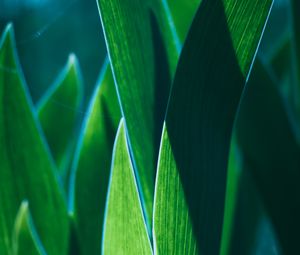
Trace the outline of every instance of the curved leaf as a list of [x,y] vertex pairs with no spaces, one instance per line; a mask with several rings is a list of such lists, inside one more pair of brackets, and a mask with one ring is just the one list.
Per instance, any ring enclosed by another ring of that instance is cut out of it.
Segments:
[[31,207],[31,211],[37,230],[46,250],[49,255],[65,255],[67,250],[68,226],[67,211],[60,187],[54,173],[55,169],[50,157],[38,125],[33,111],[33,107],[24,84],[24,81],[20,73],[14,49],[14,40],[12,27],[8,26],[3,36],[0,48],[0,66],[5,68],[0,68],[0,177],[0,254],[8,254],[9,247],[11,246],[11,232],[13,228],[14,221],[21,202],[25,199],[29,201]]
[[23,201],[21,205],[15,221],[13,237],[13,242],[12,255],[26,255],[28,254],[33,255],[44,255],[46,254],[35,231],[29,212],[28,203],[27,201]]
[[112,170],[110,180],[106,211],[103,241],[103,254],[138,254],[152,254],[151,246],[147,231],[146,225],[143,216],[142,209],[132,164],[130,158],[128,145],[126,139],[124,122],[122,118],[115,141],[112,165]]
[[72,171],[71,183],[70,192],[71,190],[70,199],[72,200],[71,209],[74,216],[77,233],[82,252],[87,255],[100,254],[105,205],[106,201],[112,152],[114,140],[121,115],[112,75],[108,62],[106,62],[89,107],[88,113],[85,120],[81,134],[81,139],[78,145]]
[[[170,98],[166,121],[166,128],[169,138],[162,143],[161,151],[170,147],[173,154],[163,165],[159,162],[161,171],[169,171],[170,166],[176,166],[184,193],[187,206],[180,209],[182,213],[189,213],[192,223],[195,242],[200,253],[209,254],[217,254],[220,249],[220,240],[222,229],[225,193],[227,164],[232,127],[242,91],[247,78],[272,4],[271,0],[242,1],[226,0],[203,1],[198,10],[181,54]],[[165,238],[162,243],[157,243],[158,252],[167,243],[173,246],[172,240]],[[185,233],[176,233],[181,236],[175,238],[182,243],[176,245],[185,246]],[[176,225],[171,226],[167,231],[173,232],[177,225],[184,224],[189,229],[189,224],[179,220]],[[168,182],[170,192],[176,192],[176,183]],[[164,219],[154,215],[154,221],[158,222]],[[167,219],[172,219],[174,215],[168,215]],[[174,195],[180,202],[181,196]],[[155,236],[162,235],[155,230]],[[156,200],[157,204],[165,202]],[[177,214],[176,209],[172,214]],[[175,163],[171,163],[174,158]]]
[[69,154],[71,142],[74,135],[75,127],[74,129],[77,120],[79,107],[82,100],[82,88],[80,72],[76,57],[72,54],[69,58],[68,62],[56,81],[48,90],[39,102],[37,106],[38,115],[42,128],[44,132],[51,151],[54,158],[61,171],[64,171],[70,156]]

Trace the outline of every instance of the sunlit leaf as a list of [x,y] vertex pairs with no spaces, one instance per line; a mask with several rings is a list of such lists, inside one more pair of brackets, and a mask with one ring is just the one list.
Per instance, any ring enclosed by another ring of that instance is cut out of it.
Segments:
[[106,62],[102,71],[101,77],[98,82],[83,125],[80,141],[78,145],[72,171],[71,190],[70,198],[72,202],[70,209],[74,215],[74,218],[80,245],[82,252],[87,255],[100,254],[105,205],[106,201],[112,152],[114,140],[121,115],[112,75],[108,62]]
[[106,210],[103,245],[103,254],[130,254],[134,255],[147,254],[152,254],[151,246],[147,231],[146,225],[144,219],[140,200],[132,164],[130,158],[128,145],[126,139],[124,122],[122,118],[117,134],[114,149],[112,164],[112,170],[110,180],[108,197]]
[[67,250],[68,230],[67,211],[60,187],[54,174],[55,168],[48,151],[38,125],[31,101],[28,95],[16,58],[13,31],[10,25],[5,30],[0,46],[0,153],[0,221],[0,254],[8,254],[9,247],[11,246],[11,238],[14,221],[20,205],[23,200],[28,200],[33,219],[38,233],[48,255],[65,255]]

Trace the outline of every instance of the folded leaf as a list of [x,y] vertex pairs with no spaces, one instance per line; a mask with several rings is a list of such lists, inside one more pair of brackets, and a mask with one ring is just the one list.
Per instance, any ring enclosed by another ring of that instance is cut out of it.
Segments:
[[106,62],[92,99],[89,108],[81,133],[81,139],[78,145],[72,171],[71,184],[71,191],[70,198],[72,203],[70,208],[74,216],[75,224],[82,254],[91,255],[95,254],[100,254],[104,216],[111,162],[111,157],[114,140],[121,115],[111,70],[108,62]]
[[72,145],[72,139],[74,139],[74,134],[79,108],[82,98],[82,92],[80,72],[78,64],[75,55],[70,55],[68,62],[56,81],[49,89],[39,102],[37,106],[38,115],[42,128],[44,132],[51,151],[54,158],[61,171],[63,173],[70,157],[70,145]]
[[108,197],[106,211],[103,244],[103,254],[138,254],[152,254],[151,246],[147,231],[146,225],[144,219],[140,200],[132,164],[130,159],[129,150],[126,138],[125,132],[124,120],[122,119],[120,123],[114,146],[112,165],[112,170],[110,180]]
[[21,205],[18,213],[16,219],[14,227],[13,240],[12,254],[15,255],[44,255],[46,254],[42,245],[36,233],[29,213],[28,202],[24,201]]
[[[169,139],[163,140],[161,151],[171,148],[173,156],[164,161],[161,157],[158,170],[170,173],[170,166],[175,166],[180,178],[187,206],[180,208],[181,214],[188,213],[192,223],[193,237],[200,253],[207,254],[217,254],[220,249],[220,240],[222,229],[224,207],[227,165],[232,127],[242,91],[254,57],[272,4],[271,0],[242,1],[224,0],[211,0],[202,2],[198,10],[183,48],[177,69],[169,103],[166,121],[166,129]],[[185,233],[176,232],[176,245],[182,247],[186,244]],[[158,225],[164,219],[174,219],[176,210],[164,217],[154,214],[154,220]],[[175,246],[172,239],[165,238],[159,244],[156,239],[158,253],[168,242],[168,246]],[[167,224],[171,227],[167,231],[175,233],[174,227],[182,224],[186,225],[186,230],[190,228],[189,221],[179,220],[176,225]],[[173,183],[169,183],[169,192],[175,192],[174,197],[181,201],[182,196],[177,195],[177,190]],[[155,207],[159,204],[167,204],[165,196],[161,201],[155,200]],[[154,236],[160,236],[162,229],[154,230]],[[197,248],[190,248],[191,253]],[[177,202],[183,206],[185,202]],[[173,211],[166,208],[165,212]]]
[[66,206],[63,198],[61,189],[54,174],[55,168],[48,151],[38,125],[31,101],[28,95],[16,58],[13,31],[10,25],[5,30],[0,46],[0,152],[0,222],[0,254],[7,254],[11,245],[11,238],[14,221],[20,205],[23,200],[28,200],[33,219],[35,223],[37,231],[46,250],[49,255],[62,255],[66,254],[68,237],[68,223]]
[[257,62],[255,66],[255,73],[250,77],[248,89],[246,90],[244,100],[241,105],[240,112],[237,122],[237,135],[238,141],[246,156],[253,166],[251,169],[254,180],[261,195],[267,211],[271,218],[283,250],[284,254],[296,254],[300,252],[297,235],[300,224],[299,213],[300,215],[300,202],[299,200],[300,188],[298,184],[300,179],[300,149],[294,137],[289,121],[285,106],[272,80],[261,62]]
[[[123,115],[127,124],[129,144],[132,154],[134,168],[137,172],[137,180],[139,185],[145,211],[148,225],[150,225],[151,220],[154,189],[155,169],[162,126],[169,94],[170,81],[173,76],[177,62],[179,49],[177,47],[176,39],[171,39],[177,35],[170,28],[170,22],[164,14],[164,7],[161,1],[157,0],[142,1],[136,0],[98,0],[98,4],[104,32],[106,39],[107,48],[111,63],[112,70],[115,80]],[[159,54],[154,47],[157,42],[163,50],[163,54]],[[162,69],[158,67],[163,62],[163,72],[159,73]],[[161,74],[166,75],[163,80],[159,78]]]

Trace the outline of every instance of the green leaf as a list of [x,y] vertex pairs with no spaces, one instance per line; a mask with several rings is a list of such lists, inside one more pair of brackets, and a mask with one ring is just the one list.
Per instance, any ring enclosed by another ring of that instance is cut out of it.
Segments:
[[172,16],[178,36],[181,42],[184,42],[186,38],[188,32],[193,20],[195,14],[202,1],[203,0],[188,0],[190,1],[182,0],[167,0],[170,11],[172,15]]
[[63,70],[53,85],[48,90],[44,96],[42,97],[37,106],[38,115],[40,122],[53,156],[57,165],[63,173],[69,160],[71,151],[72,139],[74,139],[76,122],[77,120],[79,107],[82,100],[82,90],[81,77],[78,63],[76,57],[72,54],[69,58],[68,62]]
[[120,123],[115,142],[113,155],[112,166],[107,203],[105,219],[103,246],[103,254],[138,254],[152,254],[151,246],[147,231],[146,225],[144,219],[139,195],[132,165],[125,133],[125,129],[124,120],[122,119]]
[[[157,0],[142,1],[136,0],[126,0],[122,1],[112,0],[98,0],[98,5],[112,69],[115,80],[123,115],[127,124],[129,144],[132,154],[134,167],[137,172],[137,179],[145,208],[147,222],[149,226],[151,221],[154,190],[155,171],[162,126],[171,82],[177,62],[179,50],[176,39],[176,35],[170,27],[170,22],[164,13],[165,9],[161,1]],[[154,47],[157,43],[164,52],[161,54]],[[162,62],[164,68],[159,68]],[[160,74],[165,77],[160,79]]]
[[61,189],[54,174],[55,168],[48,151],[38,125],[31,100],[30,99],[22,77],[16,57],[13,32],[12,26],[10,24],[5,31],[0,45],[0,152],[0,198],[0,254],[7,254],[11,245],[11,238],[14,221],[20,205],[23,200],[28,200],[37,231],[46,250],[49,255],[62,255],[66,254],[68,237],[68,227],[67,212]]
[[228,165],[227,175],[226,194],[225,201],[224,218],[223,222],[222,235],[220,255],[232,254],[230,252],[232,240],[233,231],[235,219],[236,210],[236,206],[239,195],[239,188],[240,178],[242,170],[242,165],[241,161],[240,151],[237,145],[235,135],[233,135],[231,141]]
[[[162,171],[171,172],[170,168],[175,166],[181,181],[187,206],[180,208],[180,212],[165,209],[169,214],[165,217],[154,215],[154,222],[160,222],[164,219],[173,219],[175,214],[189,214],[193,227],[194,239],[201,254],[217,254],[220,249],[220,242],[223,220],[227,166],[232,128],[239,101],[272,4],[271,0],[242,1],[224,0],[203,1],[198,10],[181,54],[170,98],[166,121],[166,128],[169,139],[164,141],[161,146],[161,152],[170,148],[174,156],[165,161],[160,158],[159,167]],[[183,247],[186,243],[186,234],[177,232],[176,246]],[[171,227],[166,231],[175,232],[174,228],[183,224],[189,229],[189,222],[183,222],[179,218],[176,225],[165,223]],[[172,240],[165,238],[162,243],[157,243],[157,250],[160,251],[167,244],[171,246],[175,245]],[[169,192],[175,192],[174,197],[181,201],[182,197],[176,194],[177,183],[169,182]],[[154,236],[160,236],[164,233],[157,233],[155,229]],[[155,208],[158,204],[165,202],[156,200]],[[183,205],[185,202],[177,202]]]
[[300,158],[299,160],[300,150],[296,141],[291,128],[285,106],[272,80],[261,62],[257,62],[254,69],[255,73],[250,77],[248,89],[246,90],[244,99],[241,105],[240,112],[237,122],[237,135],[238,141],[246,156],[253,167],[251,168],[254,180],[263,199],[267,211],[271,218],[283,250],[284,254],[296,254],[300,253],[300,249],[297,236],[300,226],[300,203],[299,199],[300,189],[299,185],[300,175]]
[[28,254],[33,255],[39,255],[46,254],[43,247],[39,240],[37,235],[30,215],[27,201],[23,201],[21,205],[15,221],[13,237],[13,242],[12,255],[26,255]]
[[71,194],[70,196],[72,201],[71,210],[74,215],[79,241],[83,254],[100,254],[105,205],[106,201],[112,152],[114,140],[121,115],[111,70],[108,62],[106,62],[89,107],[88,113],[81,132],[81,139],[78,145],[72,171]]
[[153,227],[154,249],[156,254],[198,254],[196,242],[193,233],[193,223],[190,215],[187,209],[188,205],[186,201],[181,179],[177,168],[176,163],[170,143],[167,129],[164,124],[162,139],[162,146],[160,151],[155,190],[153,221]]

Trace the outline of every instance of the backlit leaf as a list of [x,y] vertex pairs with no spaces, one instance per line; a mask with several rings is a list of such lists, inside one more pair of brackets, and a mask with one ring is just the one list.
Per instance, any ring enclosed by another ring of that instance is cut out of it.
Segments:
[[152,254],[151,246],[147,231],[146,225],[144,219],[140,200],[132,164],[130,159],[129,150],[126,138],[125,128],[123,118],[120,123],[114,146],[112,165],[112,170],[110,180],[108,197],[106,210],[103,245],[103,254],[123,254],[142,255]]

